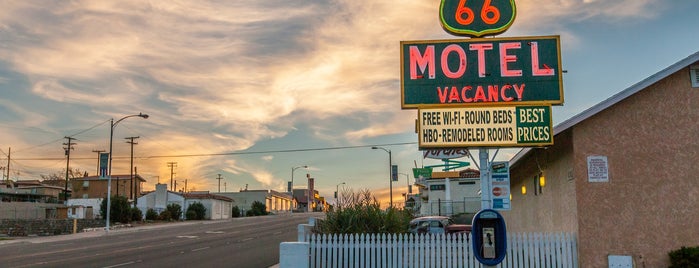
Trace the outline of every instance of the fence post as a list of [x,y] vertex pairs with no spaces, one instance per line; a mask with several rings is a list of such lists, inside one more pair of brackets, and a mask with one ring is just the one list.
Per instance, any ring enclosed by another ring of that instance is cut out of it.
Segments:
[[310,247],[308,242],[282,242],[280,245],[280,260],[279,267],[281,268],[310,267],[309,258]]

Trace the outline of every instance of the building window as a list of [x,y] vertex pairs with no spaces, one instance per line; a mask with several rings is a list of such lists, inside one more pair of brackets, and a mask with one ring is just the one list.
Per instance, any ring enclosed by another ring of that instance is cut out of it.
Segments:
[[445,189],[445,185],[443,184],[438,184],[436,185],[430,185],[430,191],[444,191]]

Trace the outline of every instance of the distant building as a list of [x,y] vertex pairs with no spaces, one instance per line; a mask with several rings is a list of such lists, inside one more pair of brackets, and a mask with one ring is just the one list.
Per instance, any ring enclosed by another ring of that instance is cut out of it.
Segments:
[[63,195],[64,187],[60,187],[43,184],[38,180],[19,180],[17,181],[3,181],[0,185],[0,200],[3,202],[28,202],[51,203],[58,203],[62,201],[58,197]]
[[283,213],[288,213],[293,207],[295,202],[289,194],[272,190],[242,190],[239,192],[226,192],[216,193],[216,194],[228,197],[233,199],[233,206],[237,206],[245,216],[246,212],[251,209],[252,203],[256,201],[265,205],[267,212],[276,214]]
[[474,214],[479,211],[481,207],[480,188],[480,171],[472,169],[466,169],[461,171],[437,172],[432,172],[432,177],[428,178],[424,178],[416,180],[419,193],[410,197],[416,210],[419,210],[419,215],[439,215],[450,216],[456,214]]
[[[156,190],[151,192],[146,193],[138,198],[137,206],[143,214],[144,218],[148,209],[152,209],[159,214],[165,210],[169,204],[175,204],[179,205],[183,210],[185,206],[185,200],[184,196],[180,193],[172,191],[167,190],[168,187],[167,184],[156,184]],[[184,209],[181,219],[184,219]]]
[[[309,197],[308,194],[308,189],[293,189],[293,198],[297,204],[297,208],[293,211],[305,212],[309,211],[308,208]],[[323,211],[323,207],[325,206],[324,202],[320,202],[320,196],[318,191],[314,189],[311,201],[311,211]]]
[[[108,190],[108,177],[92,176],[76,178],[70,181],[73,191],[71,198],[85,199],[96,198],[106,198]],[[113,195],[124,196],[133,201],[132,195],[130,175],[126,174],[127,175],[112,175],[111,182],[111,194]],[[140,196],[141,192],[141,184],[147,181],[138,174],[134,174],[134,179],[135,189],[136,197]]]
[[152,209],[159,214],[166,209],[169,204],[177,204],[181,207],[182,211],[181,219],[185,219],[187,210],[191,204],[198,202],[202,204],[206,209],[205,219],[224,219],[231,218],[232,205],[233,199],[219,194],[213,194],[206,191],[202,191],[183,193],[179,192],[167,191],[167,184],[156,184],[156,190],[145,194],[138,199],[137,206],[142,212],[144,217],[148,210]]
[[205,219],[209,219],[213,220],[218,219],[226,219],[231,218],[232,206],[233,199],[222,195],[216,194],[212,194],[207,191],[202,191],[198,192],[192,192],[184,193],[185,203],[183,210],[185,214],[190,205],[197,202],[203,204],[206,209]]

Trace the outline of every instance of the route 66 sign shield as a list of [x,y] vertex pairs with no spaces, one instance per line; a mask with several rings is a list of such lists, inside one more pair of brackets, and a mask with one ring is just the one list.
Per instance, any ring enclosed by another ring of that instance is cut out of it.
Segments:
[[441,0],[440,9],[440,21],[442,26],[448,33],[459,36],[465,36],[480,37],[488,35],[497,35],[506,31],[512,24],[516,16],[516,9],[514,0]]

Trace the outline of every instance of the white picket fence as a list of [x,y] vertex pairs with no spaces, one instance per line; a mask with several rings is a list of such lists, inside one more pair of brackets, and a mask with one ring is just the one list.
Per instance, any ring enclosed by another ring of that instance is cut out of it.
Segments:
[[[310,267],[438,267],[442,268],[457,267],[483,267],[473,256],[473,250],[470,242],[470,234],[436,235],[390,234],[312,234],[306,238],[309,246]],[[517,234],[509,234],[507,240],[507,255],[499,267],[542,268],[557,267],[574,268],[578,267],[577,246],[575,235],[568,233],[521,233]]]

